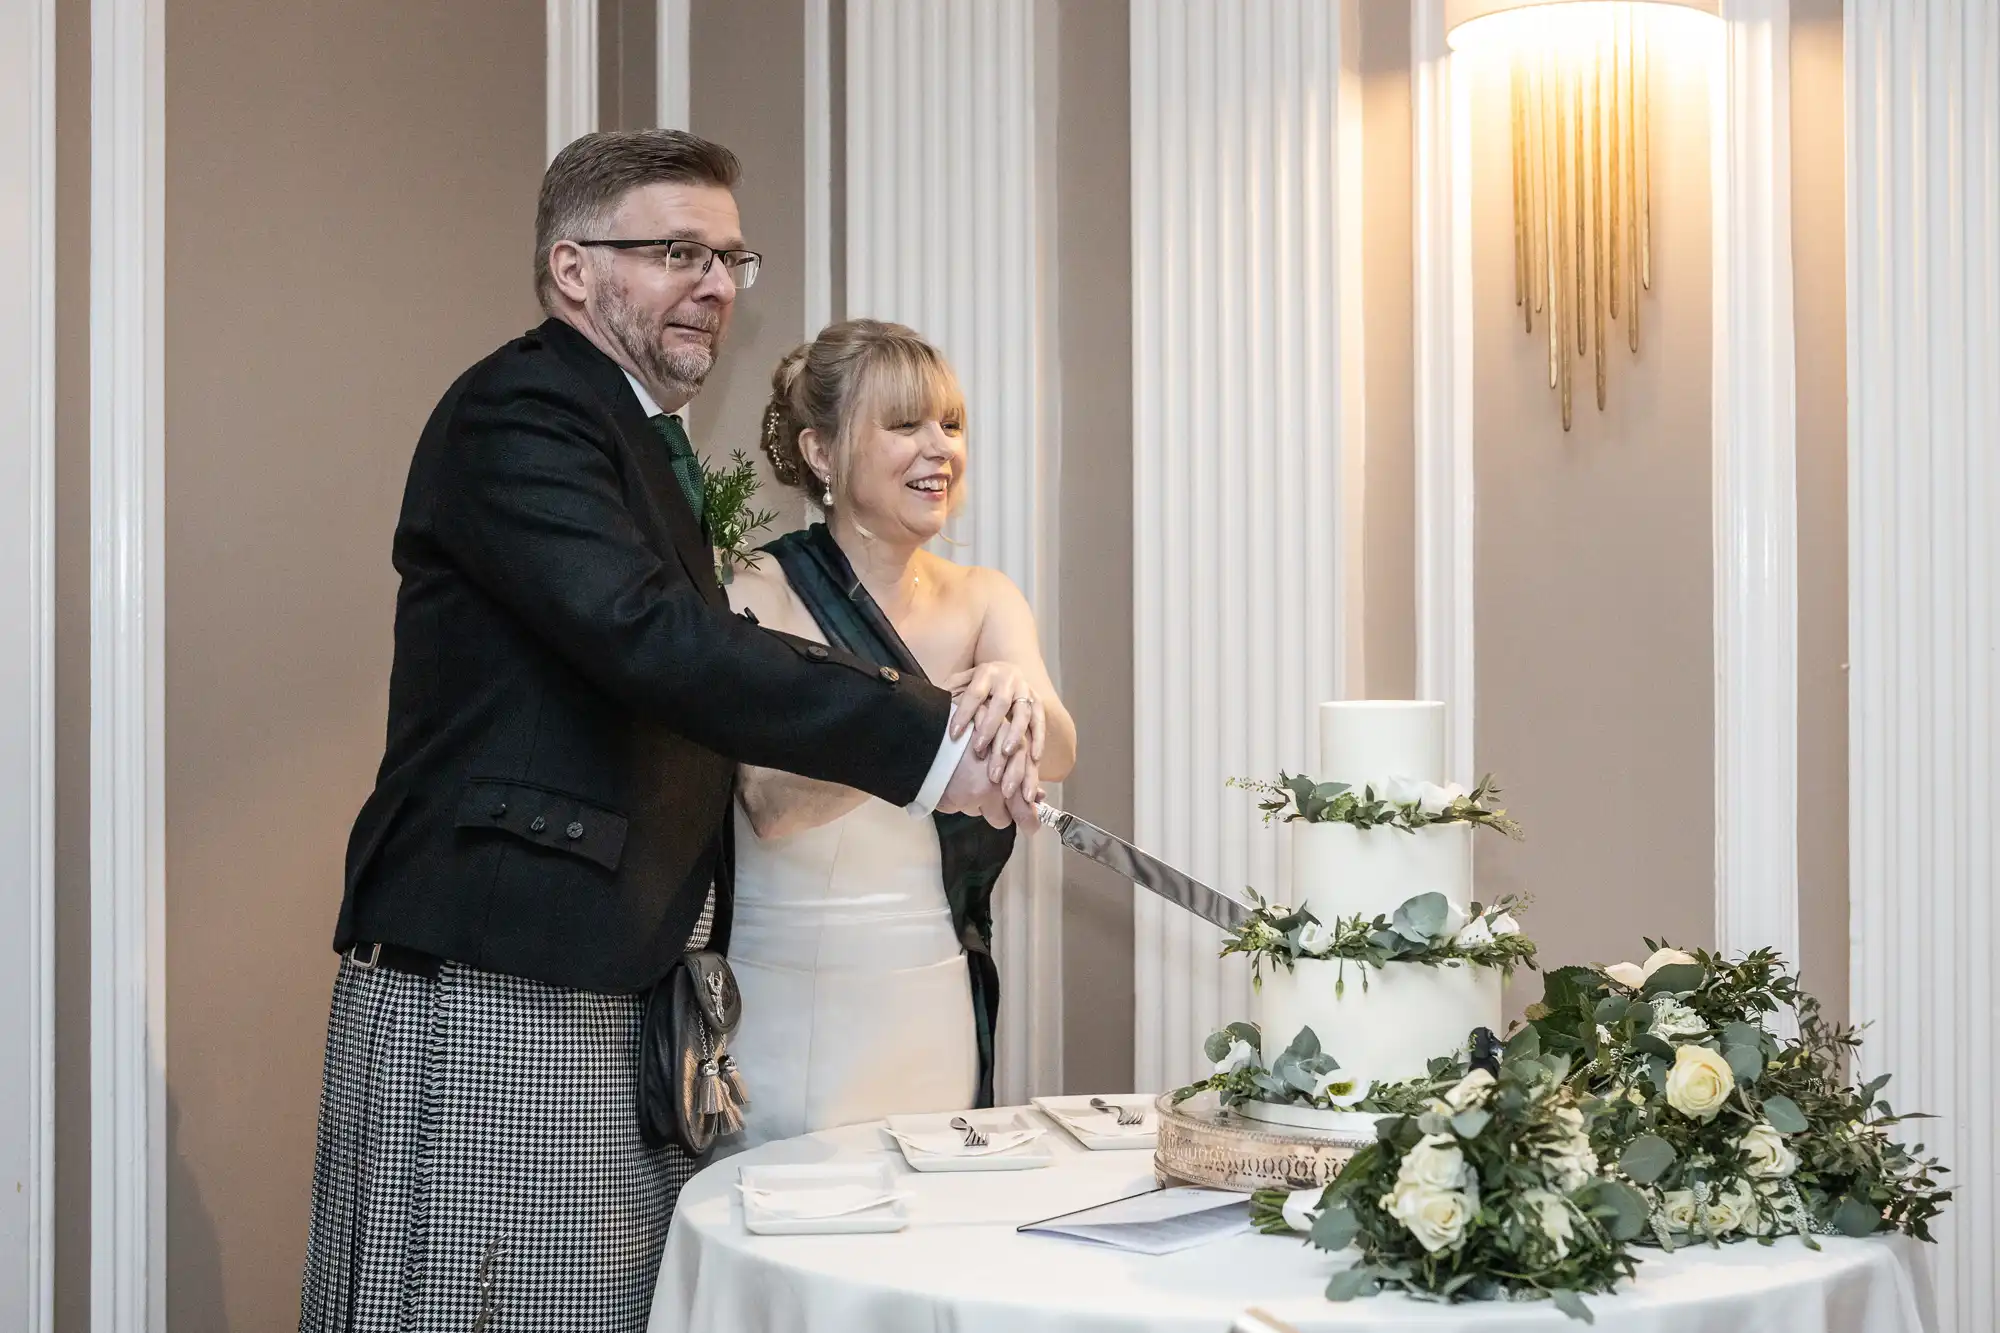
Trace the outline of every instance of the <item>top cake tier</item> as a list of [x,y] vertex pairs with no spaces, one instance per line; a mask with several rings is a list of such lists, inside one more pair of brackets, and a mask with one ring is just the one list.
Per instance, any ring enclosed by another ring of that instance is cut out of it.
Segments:
[[1318,781],[1338,781],[1358,787],[1394,776],[1442,784],[1451,778],[1445,771],[1445,704],[1433,701],[1375,701],[1324,702],[1320,706],[1320,770],[1312,775]]

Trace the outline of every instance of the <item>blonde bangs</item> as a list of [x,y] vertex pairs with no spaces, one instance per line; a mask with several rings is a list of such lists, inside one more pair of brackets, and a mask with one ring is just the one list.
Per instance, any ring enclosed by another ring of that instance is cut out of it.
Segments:
[[857,399],[847,416],[846,429],[864,421],[889,427],[903,422],[957,417],[963,428],[966,402],[955,372],[935,349],[913,336],[884,341],[875,348],[861,377]]

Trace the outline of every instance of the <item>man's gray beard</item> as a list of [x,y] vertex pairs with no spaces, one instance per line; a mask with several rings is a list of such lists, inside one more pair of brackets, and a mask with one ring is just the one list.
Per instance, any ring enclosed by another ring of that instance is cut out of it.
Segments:
[[[601,308],[601,322],[607,334],[639,370],[641,377],[675,397],[691,398],[701,387],[713,366],[719,342],[712,340],[708,347],[682,347],[669,351],[663,345],[665,330],[674,323],[670,316],[661,316],[648,327],[647,319],[628,302],[623,287],[611,286],[604,291]],[[706,308],[696,307],[680,319],[683,325],[699,322],[714,340],[721,321]]]

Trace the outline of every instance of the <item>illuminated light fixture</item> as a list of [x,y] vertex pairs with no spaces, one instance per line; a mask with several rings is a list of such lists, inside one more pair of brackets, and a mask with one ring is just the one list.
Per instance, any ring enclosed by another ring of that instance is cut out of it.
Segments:
[[1714,41],[1719,0],[1445,0],[1447,41],[1454,52],[1475,58],[1506,58],[1511,62],[1511,129],[1517,306],[1531,335],[1539,316],[1548,342],[1550,388],[1558,392],[1563,429],[1572,429],[1572,373],[1577,359],[1592,360],[1598,410],[1606,407],[1607,325],[1622,318],[1630,351],[1640,350],[1640,293],[1651,289],[1650,65],[1653,51]]

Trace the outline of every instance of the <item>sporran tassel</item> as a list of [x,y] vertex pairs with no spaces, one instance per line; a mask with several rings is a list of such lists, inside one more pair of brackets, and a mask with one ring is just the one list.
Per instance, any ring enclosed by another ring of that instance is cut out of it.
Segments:
[[696,1105],[697,1112],[703,1115],[723,1115],[726,1100],[723,1083],[720,1077],[717,1062],[712,1058],[703,1061],[698,1078]]
[[725,1053],[721,1057],[719,1063],[721,1075],[729,1099],[739,1107],[747,1107],[751,1104],[738,1067],[731,1056]]

